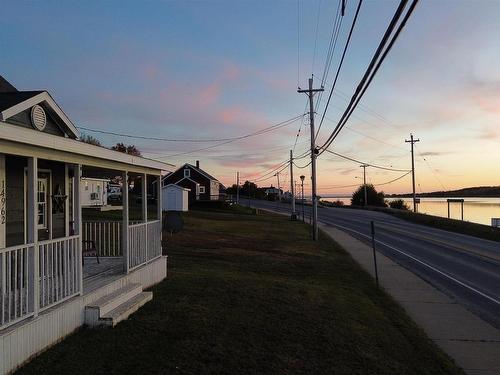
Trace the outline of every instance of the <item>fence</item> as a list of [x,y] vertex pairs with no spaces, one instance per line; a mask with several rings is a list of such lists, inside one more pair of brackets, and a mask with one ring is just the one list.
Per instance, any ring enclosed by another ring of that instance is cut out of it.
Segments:
[[150,222],[129,225],[128,239],[129,243],[128,257],[129,265],[129,270],[137,267],[161,255],[161,222],[158,220]]
[[0,249],[0,286],[1,290],[0,303],[0,327],[8,326],[34,314],[33,295],[33,288],[34,284],[33,273],[34,245],[30,244]]
[[41,310],[63,301],[79,293],[80,287],[81,258],[79,248],[78,235],[69,237],[39,242],[38,246],[39,250],[39,265],[40,269],[39,273],[40,281],[40,308]]

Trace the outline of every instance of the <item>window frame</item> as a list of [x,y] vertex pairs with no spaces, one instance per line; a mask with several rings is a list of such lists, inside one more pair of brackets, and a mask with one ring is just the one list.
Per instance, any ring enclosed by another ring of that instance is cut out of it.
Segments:
[[185,168],[184,171],[184,177],[187,178],[185,177],[189,178],[191,177],[190,173],[190,169],[189,168]]
[[205,194],[206,192],[205,186],[201,186],[200,184],[199,189],[199,193],[201,194]]
[[[48,187],[49,181],[48,177],[38,177],[37,180],[37,229],[48,229]],[[44,199],[43,201],[40,201],[40,193],[43,193]],[[41,182],[43,183],[44,189],[43,191],[40,190]],[[43,219],[43,221],[40,225],[40,215]],[[40,207],[43,207],[41,215],[40,214]]]

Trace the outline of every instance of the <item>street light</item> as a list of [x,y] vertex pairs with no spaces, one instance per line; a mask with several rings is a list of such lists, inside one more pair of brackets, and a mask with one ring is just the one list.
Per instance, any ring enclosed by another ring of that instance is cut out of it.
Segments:
[[304,181],[305,177],[306,176],[302,175],[300,177],[301,182],[302,198],[302,210],[303,222],[305,222],[304,205]]

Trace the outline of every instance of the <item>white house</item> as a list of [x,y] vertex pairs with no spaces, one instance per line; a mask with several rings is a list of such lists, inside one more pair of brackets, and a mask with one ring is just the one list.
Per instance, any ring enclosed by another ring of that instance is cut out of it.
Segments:
[[189,199],[189,193],[190,189],[184,188],[181,186],[174,184],[170,184],[162,187],[162,198],[163,210],[168,211],[177,211],[184,212],[188,211]]
[[82,177],[81,202],[82,207],[101,207],[107,205],[109,179],[97,178]]
[[[172,171],[172,165],[122,153],[80,142],[79,131],[47,91],[19,91],[0,76],[0,374],[9,373],[30,358],[86,323],[91,326],[116,324],[152,298],[152,294],[143,290],[165,278],[167,273],[167,257],[162,255],[161,236],[161,193],[152,203],[146,197],[153,182],[160,183],[162,171]],[[121,218],[118,226],[100,225],[99,234],[106,239],[117,237],[120,249],[116,256],[101,259],[99,263],[93,258],[86,258],[83,265],[83,255],[95,253],[94,241],[82,239],[81,176],[101,178],[104,174],[121,176],[123,181],[129,181],[129,176],[142,185],[139,193],[123,189]],[[133,194],[139,194],[140,204]],[[139,208],[129,211],[129,205]],[[130,217],[137,212],[140,217]]]

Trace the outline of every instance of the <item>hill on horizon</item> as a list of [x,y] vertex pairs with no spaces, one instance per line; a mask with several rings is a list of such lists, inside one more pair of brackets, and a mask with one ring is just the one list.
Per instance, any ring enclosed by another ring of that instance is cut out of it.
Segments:
[[[445,191],[439,191],[423,193],[419,193],[417,197],[500,197],[500,186],[481,186],[477,187],[469,187],[455,190]],[[410,193],[405,193],[403,194],[392,194],[387,196],[394,197],[410,197],[413,195]]]

